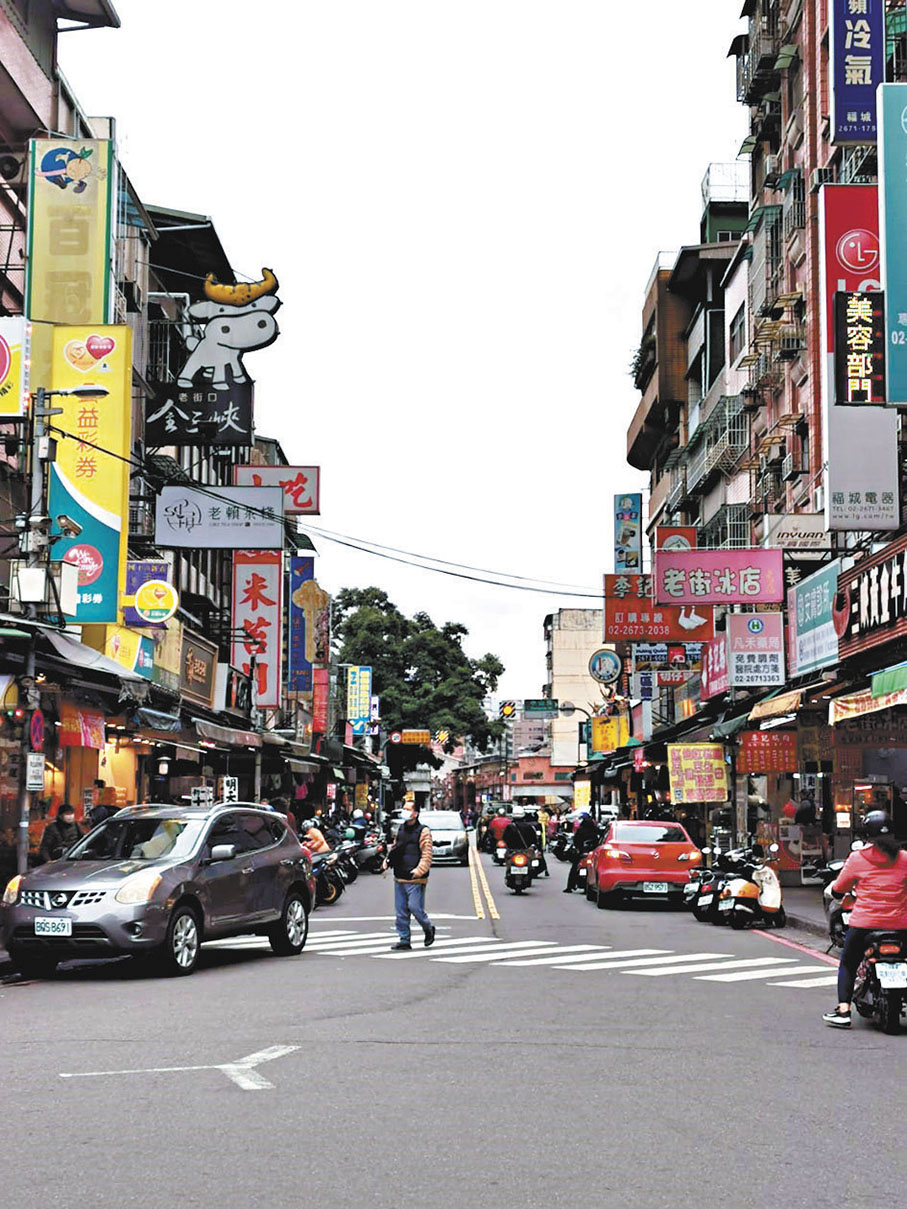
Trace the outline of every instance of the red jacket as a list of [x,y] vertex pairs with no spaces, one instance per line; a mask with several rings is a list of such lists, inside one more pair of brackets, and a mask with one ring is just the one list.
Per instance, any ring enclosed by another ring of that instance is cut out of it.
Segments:
[[857,884],[857,901],[850,918],[851,926],[861,928],[890,929],[907,929],[907,852],[901,851],[893,862],[873,845],[851,853],[834,884],[833,889],[840,892],[846,891]]

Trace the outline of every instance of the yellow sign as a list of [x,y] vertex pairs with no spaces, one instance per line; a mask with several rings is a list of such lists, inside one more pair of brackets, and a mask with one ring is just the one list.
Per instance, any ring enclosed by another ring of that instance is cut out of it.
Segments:
[[112,141],[60,138],[31,140],[28,215],[28,250],[26,292],[26,315],[31,319],[70,324],[105,324],[110,318],[110,257],[114,164]]
[[406,729],[402,731],[402,736],[401,740],[403,744],[420,745],[430,746],[431,742],[431,733],[427,730]]
[[85,644],[101,652],[126,668],[151,679],[154,665],[154,645],[150,636],[122,625],[89,625],[82,628],[82,639]]
[[368,807],[368,782],[358,782],[355,787],[355,807],[364,810]]
[[151,629],[146,632],[154,644],[153,667],[152,681],[172,691],[179,692],[182,649],[182,623],[171,619],[164,628]]
[[574,810],[584,810],[588,809],[591,803],[591,782],[587,780],[579,780],[574,783]]
[[694,743],[690,744],[667,744],[667,752],[672,800],[676,804],[723,802],[728,799],[728,783],[725,750],[723,744]]
[[131,601],[124,597],[124,603],[129,602],[143,622],[160,624],[170,619],[179,608],[179,596],[176,588],[164,580],[148,580],[140,585]]
[[52,532],[61,538],[52,548],[52,560],[72,562],[79,568],[78,605],[72,620],[81,623],[117,622],[120,602],[125,586],[130,458],[132,435],[132,333],[128,325],[81,327],[58,326],[53,329],[52,386],[56,391],[95,387],[107,393],[97,398],[59,395],[55,401],[64,410],[51,421],[58,439],[57,458],[50,468],[49,515],[54,518],[64,514],[82,528],[78,536],[63,536],[55,521]]
[[605,753],[616,751],[618,747],[624,746],[627,742],[629,737],[628,719],[623,715],[607,717],[592,717],[592,751]]

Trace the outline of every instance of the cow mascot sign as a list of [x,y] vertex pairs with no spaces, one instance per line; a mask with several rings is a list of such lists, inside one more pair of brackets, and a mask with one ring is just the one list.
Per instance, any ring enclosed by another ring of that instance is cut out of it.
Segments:
[[263,269],[261,281],[232,285],[222,284],[210,273],[204,283],[205,300],[192,304],[187,312],[194,331],[183,338],[188,355],[178,372],[176,383],[162,385],[146,416],[146,444],[151,445],[248,445],[252,438],[253,384],[245,370],[243,354],[271,345],[280,333],[274,314],[282,303],[277,297],[278,281],[271,269]]

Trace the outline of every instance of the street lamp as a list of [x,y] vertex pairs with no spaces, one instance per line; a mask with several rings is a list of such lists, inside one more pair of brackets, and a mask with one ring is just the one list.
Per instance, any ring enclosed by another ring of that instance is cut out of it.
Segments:
[[[28,556],[28,568],[40,568],[50,539],[36,531],[39,523],[44,521],[44,504],[46,488],[44,476],[44,464],[50,457],[50,440],[45,424],[45,419],[62,413],[62,408],[46,407],[47,400],[54,397],[75,397],[83,399],[100,399],[110,394],[106,387],[86,385],[69,389],[51,390],[41,387],[37,388],[32,416],[32,427],[30,447],[30,506],[20,539],[20,550]],[[19,827],[17,841],[17,873],[27,873],[31,798],[23,759],[20,774],[19,803]],[[20,681],[26,688],[24,734],[30,734],[31,721],[39,700],[35,685],[35,632],[29,630],[24,674]],[[31,621],[37,620],[37,605],[33,602],[26,605],[24,610]],[[10,632],[5,637],[19,636]]]

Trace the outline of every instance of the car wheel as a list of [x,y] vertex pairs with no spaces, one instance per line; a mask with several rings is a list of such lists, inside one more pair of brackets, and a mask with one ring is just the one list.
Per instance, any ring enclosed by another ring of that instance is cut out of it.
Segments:
[[160,956],[164,973],[175,976],[183,976],[191,974],[197,965],[201,941],[198,918],[194,909],[187,904],[176,908],[171,916],[164,944]]
[[596,900],[596,892],[588,877],[584,889],[584,894],[587,901],[592,902]]
[[468,852],[463,856],[461,857],[459,862],[462,867],[468,866],[469,862]]
[[299,891],[291,891],[286,900],[279,920],[268,933],[268,939],[273,952],[279,956],[292,956],[301,953],[307,940],[309,921],[305,903]]
[[30,980],[46,979],[52,977],[56,970],[58,963],[58,959],[35,955],[18,954],[16,950],[10,950],[10,957],[16,969],[23,979]]
[[620,895],[616,892],[603,892],[599,885],[596,892],[596,904],[599,909],[611,909],[615,907],[619,901]]

